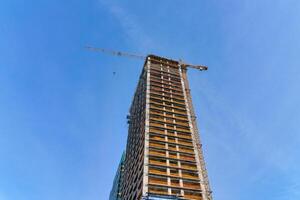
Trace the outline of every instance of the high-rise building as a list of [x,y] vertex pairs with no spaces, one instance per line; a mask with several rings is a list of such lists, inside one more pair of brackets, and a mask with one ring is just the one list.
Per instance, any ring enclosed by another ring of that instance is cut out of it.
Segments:
[[122,178],[122,174],[124,170],[125,153],[123,153],[117,170],[113,183],[113,185],[110,194],[109,200],[121,200],[121,190]]
[[186,73],[186,67],[177,61],[172,60],[152,55],[148,55],[146,59],[144,65],[135,93],[128,118],[129,122],[128,136],[121,187],[121,200],[162,199],[181,199],[212,200],[207,174],[197,127],[196,120],[192,104],[190,91]]

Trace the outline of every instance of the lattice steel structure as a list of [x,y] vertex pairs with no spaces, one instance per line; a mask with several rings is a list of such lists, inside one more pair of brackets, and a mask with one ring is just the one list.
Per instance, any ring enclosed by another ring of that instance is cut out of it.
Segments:
[[186,72],[186,67],[180,64],[180,62],[152,55],[148,55],[146,59],[133,100],[130,110],[128,138],[124,166],[124,172],[122,175],[121,200],[140,200],[152,195],[175,196],[181,199],[212,200],[208,179],[196,122]]

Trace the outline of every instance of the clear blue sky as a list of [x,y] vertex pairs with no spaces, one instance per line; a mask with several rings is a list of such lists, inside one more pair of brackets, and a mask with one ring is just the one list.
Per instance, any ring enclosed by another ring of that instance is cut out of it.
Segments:
[[204,148],[211,185],[216,200],[300,200],[300,127],[300,58],[300,0],[169,0],[133,1],[78,0],[70,1],[52,0],[36,1],[14,0],[1,0],[0,5],[0,200],[107,200],[115,171],[126,142],[127,134],[126,117],[142,67],[143,61],[109,56],[86,51],[82,46],[89,44],[94,46],[144,54],[151,53],[174,58],[182,58],[191,63],[207,64],[209,68],[208,72],[188,71]]

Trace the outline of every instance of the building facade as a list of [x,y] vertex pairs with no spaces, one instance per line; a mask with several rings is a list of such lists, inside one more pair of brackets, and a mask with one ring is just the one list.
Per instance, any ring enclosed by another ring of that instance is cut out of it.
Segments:
[[176,61],[152,55],[148,55],[146,59],[135,93],[132,104],[130,109],[128,137],[126,149],[126,158],[124,162],[124,173],[122,173],[121,198],[123,200],[160,199],[181,199],[212,200],[207,174],[197,127],[196,120],[192,104],[189,86],[186,74],[186,68]]
[[123,153],[114,179],[112,188],[110,194],[109,200],[121,200],[121,190],[122,180],[122,176],[124,169],[125,153]]

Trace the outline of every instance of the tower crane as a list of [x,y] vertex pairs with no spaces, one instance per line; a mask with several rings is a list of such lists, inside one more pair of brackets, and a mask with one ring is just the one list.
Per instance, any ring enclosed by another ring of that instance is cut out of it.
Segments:
[[[200,169],[199,173],[201,173],[201,180],[204,186],[200,186],[202,190],[203,188],[206,198],[203,199],[212,200],[211,190],[209,185],[207,173],[203,156],[202,149],[202,145],[200,144],[199,133],[196,122],[196,120],[191,98],[189,86],[188,81],[185,74],[185,76],[181,78],[184,82],[183,90],[184,88],[186,92],[182,94],[186,95],[187,101],[186,99],[188,105],[190,114],[193,132],[196,135],[192,138],[195,143],[198,154],[201,171]],[[126,57],[145,60],[148,56],[133,54],[125,52],[110,50],[101,48],[97,48],[89,46],[86,46],[86,49],[92,51],[108,54],[110,55]],[[207,68],[209,67],[202,65],[196,65],[188,64],[181,60],[178,60],[178,65],[186,69],[187,68],[192,68],[197,69],[201,71],[209,69]],[[157,199],[160,197],[154,197],[146,196],[148,197],[143,197],[144,200],[149,199]],[[128,122],[129,124],[132,117],[133,116],[127,116]],[[181,197],[179,196],[173,196],[173,199],[181,199]],[[168,199],[167,198],[166,196],[165,198],[161,196],[160,198],[164,199]]]
[[[101,48],[97,48],[90,46],[89,46],[84,47],[88,50],[92,51],[99,52],[111,55],[118,56],[127,57],[132,58],[145,60],[146,58],[146,56],[129,53],[125,52],[117,51]],[[185,62],[180,59],[179,61],[179,65],[184,66],[182,67],[187,67],[197,69],[201,71],[209,69],[207,68],[209,67],[202,65],[194,65],[185,63]]]

